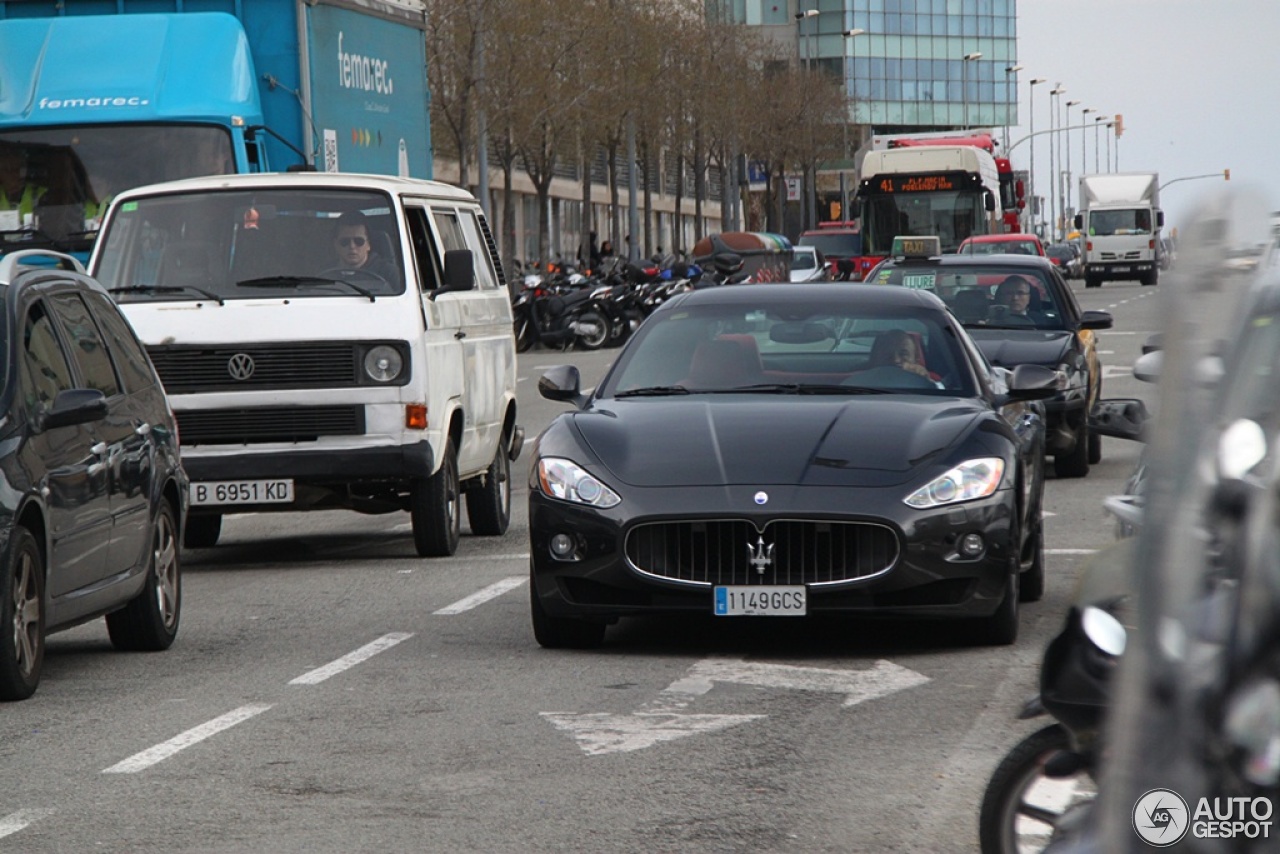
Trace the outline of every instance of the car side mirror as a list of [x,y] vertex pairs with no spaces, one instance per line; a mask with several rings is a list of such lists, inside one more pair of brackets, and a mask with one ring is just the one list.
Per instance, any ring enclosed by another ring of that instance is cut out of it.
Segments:
[[1053,397],[1057,392],[1058,372],[1042,365],[1020,364],[1009,373],[1007,398],[1012,401],[1041,400]]
[[37,429],[42,431],[101,420],[108,415],[108,406],[104,393],[95,389],[72,389],[59,392],[50,409],[37,419]]
[[1144,402],[1140,399],[1105,399],[1099,401],[1089,415],[1088,421],[1090,430],[1100,435],[1137,441],[1142,440],[1145,425],[1150,416]]
[[470,250],[446,250],[444,257],[444,280],[443,287],[437,292],[458,292],[475,290],[475,270],[473,254]]
[[580,408],[587,400],[581,392],[581,376],[577,367],[572,365],[558,365],[548,369],[538,381],[538,390],[541,396],[549,400],[572,403]]
[[1082,311],[1080,329],[1110,329],[1113,325],[1113,317],[1111,313],[1107,311],[1097,310]]

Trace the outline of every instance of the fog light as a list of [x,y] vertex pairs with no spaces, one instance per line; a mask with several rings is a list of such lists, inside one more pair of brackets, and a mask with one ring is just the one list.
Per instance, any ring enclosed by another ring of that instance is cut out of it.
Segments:
[[557,558],[563,560],[572,559],[576,545],[573,537],[564,533],[560,533],[553,536],[550,541],[550,548],[553,555]]
[[971,558],[981,555],[985,549],[985,545],[983,537],[977,533],[969,533],[962,537],[959,544],[959,551],[963,556]]

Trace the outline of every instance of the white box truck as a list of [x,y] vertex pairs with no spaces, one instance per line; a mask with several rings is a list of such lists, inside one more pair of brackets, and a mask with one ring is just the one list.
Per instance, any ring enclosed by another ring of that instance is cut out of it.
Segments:
[[1086,288],[1100,287],[1107,280],[1138,280],[1144,285],[1158,284],[1160,230],[1164,223],[1159,201],[1159,176],[1153,172],[1084,175],[1080,181],[1080,211],[1075,217],[1075,226],[1082,233]]

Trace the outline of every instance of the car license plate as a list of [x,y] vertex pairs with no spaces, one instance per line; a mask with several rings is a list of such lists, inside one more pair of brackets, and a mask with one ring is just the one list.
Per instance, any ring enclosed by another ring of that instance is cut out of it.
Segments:
[[294,501],[294,483],[292,479],[209,482],[199,482],[190,484],[190,497],[192,505],[219,505],[281,503],[288,503]]
[[1129,272],[1131,267],[1125,266],[1118,266],[1114,268],[1114,272],[1120,273],[1125,272]]
[[803,586],[716,586],[714,590],[714,613],[718,616],[804,616],[807,611],[807,589]]

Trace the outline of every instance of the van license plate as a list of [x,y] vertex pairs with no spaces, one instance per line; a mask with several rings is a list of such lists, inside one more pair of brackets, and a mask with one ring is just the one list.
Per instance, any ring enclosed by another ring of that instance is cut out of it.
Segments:
[[807,587],[798,586],[718,586],[714,588],[714,613],[718,616],[804,616],[807,612]]
[[224,505],[278,503],[291,503],[294,499],[294,483],[292,479],[274,479],[268,480],[201,482],[190,484],[190,501],[191,505]]

